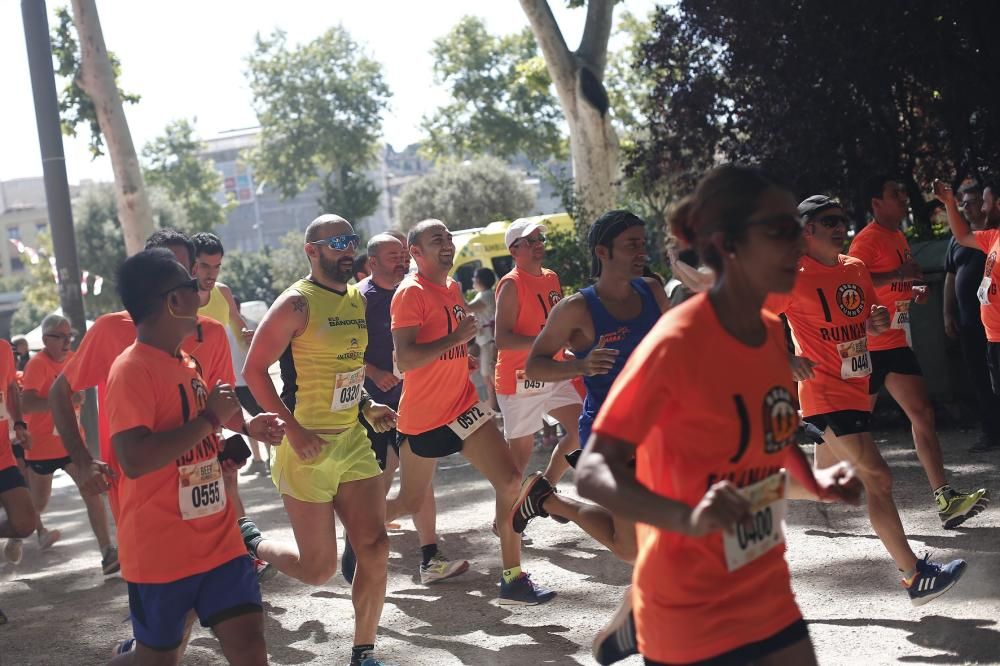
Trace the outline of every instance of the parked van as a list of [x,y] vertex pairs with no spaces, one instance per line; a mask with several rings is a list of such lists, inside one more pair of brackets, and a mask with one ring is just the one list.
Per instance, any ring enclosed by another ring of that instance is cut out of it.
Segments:
[[[495,221],[482,228],[460,230],[451,232],[456,249],[453,268],[450,273],[453,278],[460,282],[463,291],[471,291],[473,277],[476,270],[484,266],[493,269],[498,279],[513,268],[513,260],[504,241],[504,236],[512,221]],[[556,214],[537,216],[523,219],[543,224],[550,230],[574,232],[573,220],[565,212]]]

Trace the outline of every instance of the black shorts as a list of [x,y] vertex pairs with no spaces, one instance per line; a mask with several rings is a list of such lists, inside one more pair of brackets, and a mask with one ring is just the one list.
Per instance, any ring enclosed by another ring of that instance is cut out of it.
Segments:
[[28,487],[23,476],[17,466],[12,466],[0,470],[0,493],[2,493],[20,487]]
[[251,417],[259,414],[264,411],[259,405],[248,387],[244,386],[239,386],[235,388],[235,392],[240,403],[244,410],[249,413]]
[[1000,343],[988,341],[986,347],[986,362],[992,388],[994,395],[1000,395]]
[[869,378],[869,395],[876,395],[885,384],[886,377],[891,373],[914,376],[922,376],[922,371],[917,358],[912,349],[908,347],[902,347],[888,350],[871,351],[870,355],[872,363],[872,373]]
[[[797,643],[804,639],[809,640],[808,629],[805,620],[800,619],[777,633],[765,639],[736,648],[730,651],[703,661],[692,662],[690,666],[743,666],[773,654]],[[669,666],[664,663],[645,659],[646,666]]]
[[388,455],[388,451],[390,446],[394,449],[398,459],[399,453],[399,445],[400,443],[397,430],[395,429],[380,433],[375,432],[364,419],[359,419],[365,428],[380,468],[385,471],[387,465]]
[[52,475],[58,470],[63,469],[73,461],[69,456],[60,458],[35,460],[26,460],[26,465],[35,473],[41,475]]
[[868,432],[870,431],[870,419],[871,415],[870,411],[852,410],[838,411],[804,417],[804,422],[814,426],[821,432],[825,432],[827,428],[831,429],[836,437]]
[[12,446],[12,452],[15,458],[23,460],[25,459],[25,453],[23,448],[20,444],[16,444],[12,443],[11,448]]
[[397,453],[404,441],[408,441],[412,452],[418,456],[426,458],[441,458],[461,451],[464,444],[463,440],[447,425],[445,425],[417,435],[409,435],[399,432],[397,438]]

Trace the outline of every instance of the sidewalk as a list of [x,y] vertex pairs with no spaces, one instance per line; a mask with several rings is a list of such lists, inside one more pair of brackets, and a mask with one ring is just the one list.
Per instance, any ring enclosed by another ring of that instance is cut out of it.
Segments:
[[[489,529],[494,506],[489,486],[458,456],[442,460],[437,474],[440,545],[449,557],[470,559],[470,572],[452,581],[425,588],[418,581],[419,546],[410,521],[391,535],[388,594],[380,628],[379,650],[386,662],[400,666],[590,664],[590,640],[614,610],[631,575],[628,569],[575,527],[537,519],[527,531],[533,541],[524,548],[524,567],[537,581],[560,592],[556,600],[542,607],[508,609],[494,605],[499,574],[498,542]],[[1000,663],[1000,506],[995,506],[957,531],[941,530],[928,485],[905,432],[875,435],[896,476],[896,496],[912,546],[920,557],[926,550],[936,559],[967,557],[970,569],[953,591],[924,607],[913,609],[901,587],[895,568],[869,526],[863,509],[793,502],[788,527],[789,553],[794,585],[822,665],[839,665]],[[49,551],[40,554],[34,538],[25,541],[24,560],[16,567],[0,562],[0,605],[10,622],[0,628],[0,665],[105,664],[113,642],[130,634],[125,583],[118,576],[102,577],[98,554],[83,505],[67,476],[59,475],[45,524],[63,531],[63,539]],[[348,586],[339,575],[322,588],[312,588],[279,575],[264,584],[267,639],[273,664],[346,664],[351,643],[352,615]],[[961,488],[989,486],[1000,504],[1000,455],[966,454],[975,434],[951,431],[942,436],[954,483]],[[291,539],[281,502],[269,478],[241,477],[241,492],[249,512],[267,534]],[[210,632],[196,626],[184,663],[202,665],[225,663]],[[537,451],[530,468],[542,467],[545,456]],[[633,657],[627,666],[642,664]]]

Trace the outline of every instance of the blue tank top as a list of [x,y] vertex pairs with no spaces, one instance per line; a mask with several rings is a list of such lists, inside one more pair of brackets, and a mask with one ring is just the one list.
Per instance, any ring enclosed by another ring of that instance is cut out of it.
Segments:
[[587,392],[579,422],[581,448],[585,445],[590,436],[592,424],[612,385],[633,351],[658,320],[662,313],[649,285],[641,278],[635,278],[629,283],[640,296],[642,303],[642,309],[636,318],[624,321],[615,318],[602,304],[593,285],[580,291],[587,303],[594,326],[595,342],[590,348],[575,353],[582,359],[602,342],[604,347],[620,351],[609,374],[582,377]]

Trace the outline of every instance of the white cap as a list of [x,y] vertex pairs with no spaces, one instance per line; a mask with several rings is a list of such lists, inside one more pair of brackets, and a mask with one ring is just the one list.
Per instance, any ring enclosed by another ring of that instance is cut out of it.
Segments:
[[514,221],[508,228],[505,234],[505,244],[508,248],[518,240],[525,237],[538,230],[544,233],[548,229],[542,224],[522,218]]

